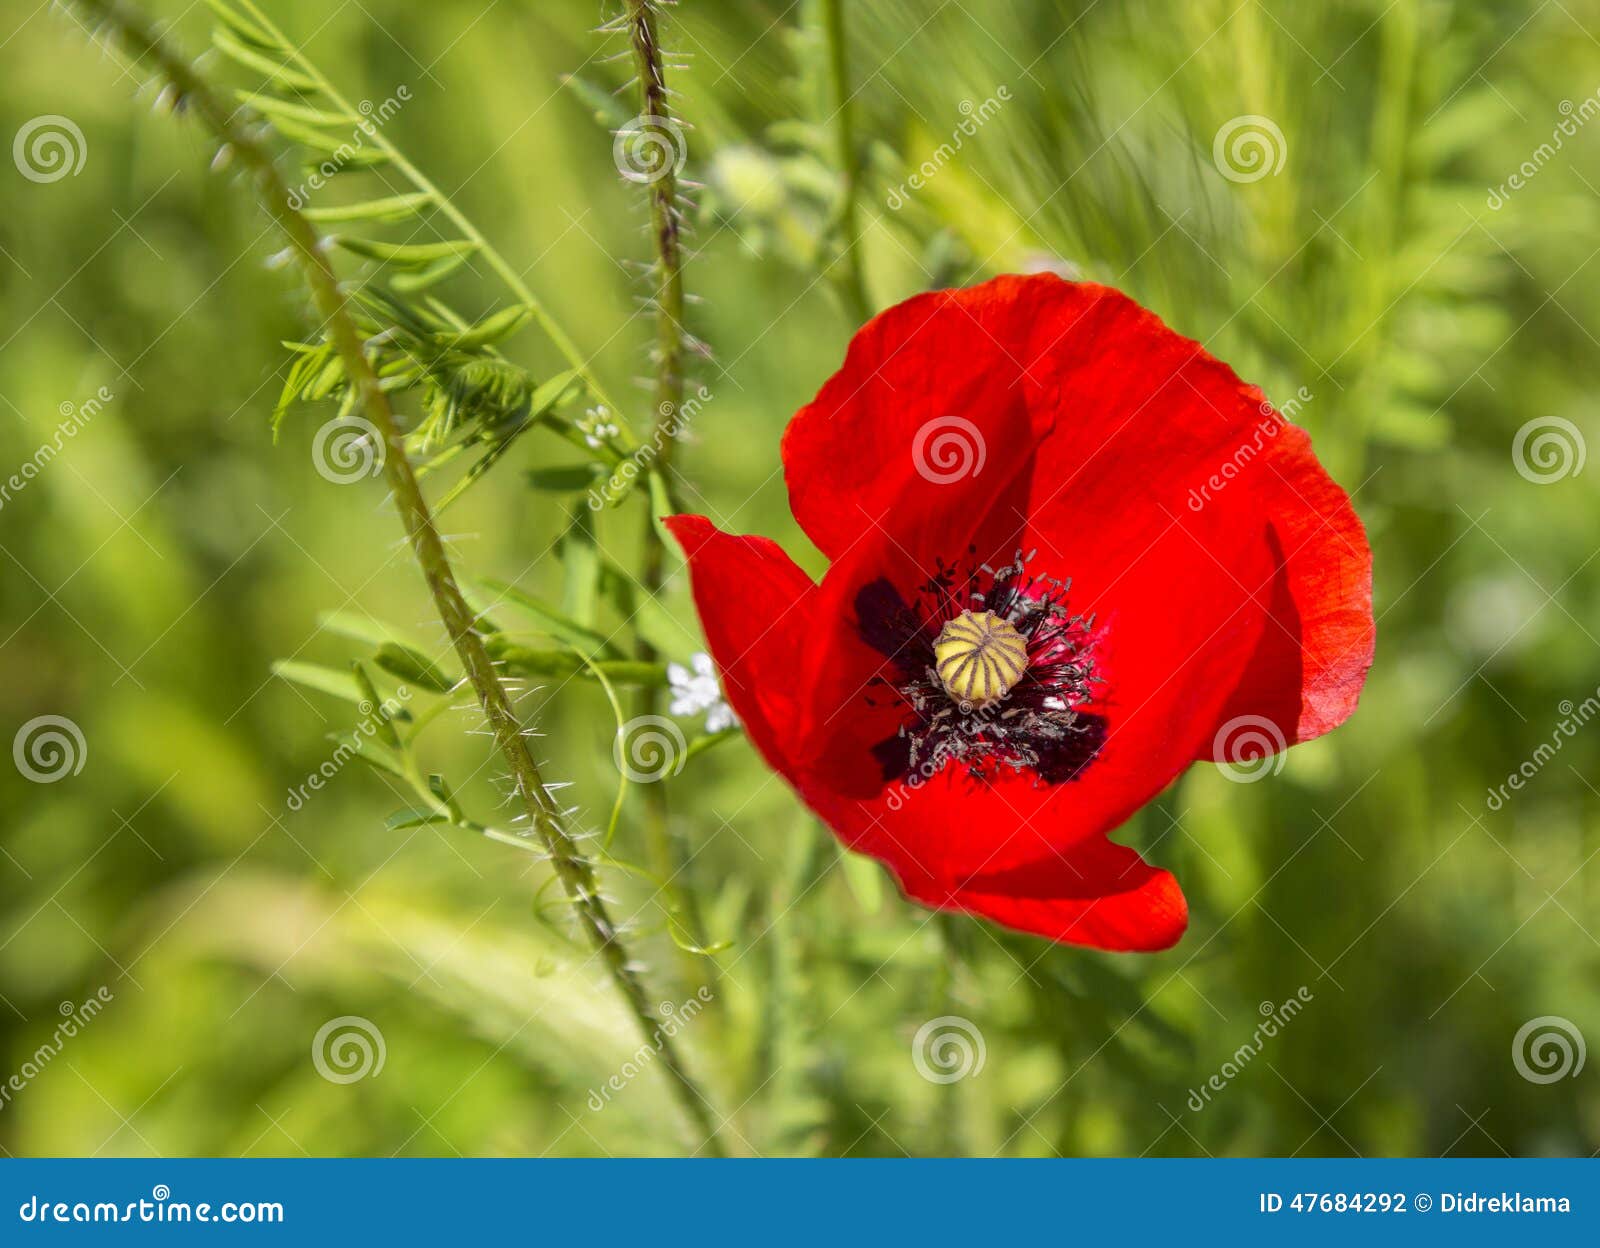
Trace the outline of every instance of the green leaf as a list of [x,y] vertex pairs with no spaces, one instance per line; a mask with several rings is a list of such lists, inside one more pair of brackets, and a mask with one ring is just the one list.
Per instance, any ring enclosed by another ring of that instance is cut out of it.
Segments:
[[435,824],[451,824],[451,817],[442,812],[411,809],[402,809],[391,813],[385,820],[386,830],[395,831]]
[[452,678],[420,650],[402,643],[390,641],[379,646],[374,661],[378,667],[404,682],[409,682],[436,693],[448,693],[460,683],[458,679]]
[[401,634],[391,626],[366,615],[343,611],[324,611],[318,615],[319,626],[324,630],[377,647],[398,639]]
[[659,471],[651,469],[648,473],[650,503],[652,508],[652,516],[664,541],[670,537],[660,526],[660,517],[671,515],[674,510],[665,480]]
[[261,51],[245,42],[231,26],[225,25],[214,28],[212,35],[214,44],[233,60],[264,75],[270,80],[292,90],[310,93],[317,91],[317,83],[309,76],[288,66],[281,58],[277,45],[273,45],[273,52]]
[[397,274],[390,279],[390,284],[394,290],[404,293],[420,292],[443,280],[463,265],[466,259],[466,253],[445,256],[416,271]]
[[536,419],[544,415],[560,402],[579,377],[578,370],[569,370],[553,376],[537,387],[530,398],[530,419]]
[[682,755],[682,764],[686,764],[692,758],[724,742],[742,736],[742,730],[738,728],[727,728],[714,733],[701,735],[690,742]]
[[206,0],[207,4],[225,26],[242,39],[266,51],[284,51],[283,45],[266,30],[221,0]]
[[275,442],[290,406],[302,396],[314,377],[321,374],[333,349],[325,343],[300,351],[304,344],[292,344],[290,348],[299,352],[290,368],[272,415],[272,431]]
[[234,93],[241,101],[274,121],[283,119],[312,126],[329,126],[342,127],[355,125],[355,118],[259,92],[239,90]]
[[429,790],[447,809],[453,821],[459,824],[467,822],[464,813],[459,803],[442,775],[437,773],[430,773],[427,781]]
[[359,706],[363,714],[375,718],[380,735],[396,752],[403,749],[402,743],[389,713],[363,664],[358,660],[351,663],[352,674],[363,695],[363,699]]
[[416,338],[427,338],[449,328],[449,322],[433,311],[398,298],[381,288],[369,287],[357,292],[356,298],[361,305],[386,322],[402,328]]
[[540,491],[554,493],[573,493],[590,489],[600,476],[599,466],[591,463],[582,463],[530,469],[525,475],[530,488]]
[[421,209],[433,203],[435,198],[424,191],[397,195],[340,206],[304,210],[303,215],[314,222],[329,223],[364,221],[379,223],[391,223],[417,217]]
[[356,160],[361,149],[352,138],[327,133],[280,116],[272,120],[273,127],[283,136],[315,151],[330,155],[337,155],[347,161]]
[[568,526],[556,546],[564,568],[562,606],[563,612],[570,618],[586,628],[593,628],[596,622],[599,597],[600,557],[595,539],[593,510],[581,505],[572,507]]
[[620,651],[610,640],[595,630],[569,618],[542,601],[509,583],[485,577],[478,582],[483,589],[534,618],[545,632],[589,654],[620,658]]
[[487,645],[491,656],[513,674],[541,679],[565,679],[574,676],[594,678],[596,670],[617,687],[664,688],[668,684],[665,663],[621,659],[600,659],[587,666],[574,652],[525,646],[495,636]]
[[302,397],[312,401],[324,399],[333,394],[345,380],[345,371],[342,357],[330,350],[322,359],[320,368],[303,389]]
[[348,146],[334,149],[333,159],[319,161],[314,153],[301,165],[308,177],[314,175],[324,179],[344,174],[369,170],[385,164],[390,158],[380,149]]
[[370,738],[359,738],[356,742],[355,757],[378,770],[394,775],[402,779],[407,778],[404,765],[397,754]]
[[406,267],[420,267],[448,258],[463,258],[477,249],[477,244],[469,240],[453,240],[423,244],[397,244],[338,234],[333,241],[344,250],[365,258]]
[[273,663],[272,668],[275,675],[298,684],[332,695],[354,704],[359,704],[363,699],[363,694],[358,683],[350,673],[298,661],[282,660]]
[[527,323],[533,313],[525,305],[503,309],[464,331],[443,340],[443,345],[462,350],[469,350],[493,344],[510,336]]

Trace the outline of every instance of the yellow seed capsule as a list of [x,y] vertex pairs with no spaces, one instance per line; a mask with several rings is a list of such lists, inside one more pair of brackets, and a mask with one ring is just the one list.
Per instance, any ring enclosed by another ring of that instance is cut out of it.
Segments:
[[983,706],[1002,700],[1021,678],[1027,667],[1027,643],[1021,633],[1010,623],[994,613],[987,611],[981,613],[965,612],[944,624],[934,646],[936,672],[944,688],[956,701],[974,706]]

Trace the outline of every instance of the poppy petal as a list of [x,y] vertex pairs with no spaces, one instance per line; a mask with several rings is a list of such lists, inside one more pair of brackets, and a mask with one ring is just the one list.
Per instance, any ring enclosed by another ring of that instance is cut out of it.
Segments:
[[1235,485],[1260,492],[1271,526],[1278,570],[1268,624],[1259,646],[1220,718],[1210,746],[1200,757],[1222,761],[1229,756],[1229,726],[1252,720],[1275,725],[1286,746],[1320,736],[1341,724],[1354,710],[1374,656],[1375,624],[1372,612],[1372,555],[1364,529],[1345,492],[1321,469],[1305,432],[1285,423],[1268,451]]
[[882,804],[848,803],[814,790],[805,797],[851,848],[885,862],[908,897],[925,905],[975,914],[1053,940],[1115,951],[1165,949],[1178,941],[1187,926],[1187,903],[1172,873],[1147,864],[1135,850],[1096,836],[1028,858],[1004,868],[978,872],[953,880],[929,871],[924,865],[921,840],[930,830],[923,816],[935,819],[950,808],[941,801],[904,800],[899,819]]
[[901,542],[918,536],[925,522],[982,510],[1010,481],[1053,422],[1053,407],[1017,360],[1017,344],[1026,343],[1043,291],[1021,279],[1000,279],[974,288],[928,292],[880,313],[853,337],[843,365],[791,422],[783,438],[782,452],[792,512],[815,545],[833,560],[843,555],[871,524],[892,523]]
[[[1154,951],[1169,948],[1181,938],[1188,924],[1188,905],[1175,878],[1169,872],[1147,865],[1135,850],[1102,839],[1075,846],[1070,854],[1056,856],[999,874],[975,879],[950,897],[955,907],[1049,939],[1113,951]],[[940,904],[932,898],[922,898],[929,904]]]
[[808,717],[795,655],[801,653],[812,627],[817,586],[777,544],[763,537],[727,535],[703,516],[679,515],[663,520],[684,551],[690,572],[695,603],[726,697],[769,766],[789,776],[795,731]]

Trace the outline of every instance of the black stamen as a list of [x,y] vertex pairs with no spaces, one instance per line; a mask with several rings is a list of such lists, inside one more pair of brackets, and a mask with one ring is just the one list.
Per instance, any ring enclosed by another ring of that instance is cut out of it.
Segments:
[[[1105,719],[1081,709],[1099,682],[1092,653],[1094,618],[1071,614],[1067,604],[1069,582],[1046,576],[1027,576],[1025,569],[1037,552],[1017,551],[1013,562],[998,569],[976,563],[975,547],[964,571],[936,560],[935,570],[910,603],[884,578],[867,585],[856,596],[857,623],[861,638],[890,661],[890,667],[870,683],[892,691],[906,715],[897,733],[873,749],[887,779],[930,778],[949,762],[964,767],[974,780],[983,781],[1001,773],[1001,769],[1031,770],[1044,784],[1057,784],[1076,778],[1096,757],[1107,735]],[[953,700],[935,669],[934,644],[944,624],[964,612],[992,611],[1022,633],[1028,648],[1027,670],[1002,699],[980,708]],[[871,706],[886,705],[881,696],[867,695]]]

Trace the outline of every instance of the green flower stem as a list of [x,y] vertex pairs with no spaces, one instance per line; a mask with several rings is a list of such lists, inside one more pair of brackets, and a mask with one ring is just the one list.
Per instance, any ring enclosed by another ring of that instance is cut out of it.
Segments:
[[389,486],[437,610],[492,729],[495,741],[510,767],[517,795],[583,926],[644,1035],[659,1054],[680,1103],[712,1152],[721,1152],[709,1103],[689,1074],[670,1034],[664,1030],[599,893],[593,867],[566,831],[559,806],[548,794],[510,699],[477,632],[475,618],[462,595],[411,464],[391,406],[363,350],[361,339],[315,227],[292,206],[290,194],[267,151],[248,135],[231,108],[158,36],[148,22],[118,0],[78,0],[84,10],[113,29],[136,63],[153,63],[176,94],[176,105],[193,111],[219,142],[226,144],[253,178],[260,201],[287,236],[307,278],[315,302],[372,424],[377,428],[386,448],[384,467]]
[[[677,170],[673,157],[676,130],[667,94],[654,0],[628,0],[628,24],[643,117],[651,119],[647,124],[663,137],[660,166],[650,171],[648,187],[652,233],[656,254],[656,307],[655,390],[657,434],[670,427],[682,401],[685,330],[682,261],[681,214],[677,199]],[[668,467],[673,439],[667,437],[655,448],[664,472]]]
[[[670,492],[676,423],[684,391],[685,303],[681,226],[676,160],[678,128],[673,119],[667,91],[655,0],[627,0],[627,25],[638,88],[642,123],[662,140],[655,148],[661,163],[649,171],[648,192],[652,239],[655,252],[653,301],[655,312],[653,461],[650,466]],[[644,787],[645,828],[653,871],[664,881],[678,881],[685,866],[671,835],[666,785],[655,784]],[[666,576],[667,549],[652,506],[644,513],[642,587],[647,594],[658,595]],[[693,890],[671,884],[671,900],[684,911],[696,940],[704,938],[693,904]],[[660,690],[647,688],[636,700],[640,715],[660,714]],[[661,657],[647,640],[640,638],[635,651],[639,661],[653,663]]]
[[837,217],[838,244],[845,267],[839,286],[849,314],[858,326],[870,319],[872,312],[866,286],[860,237],[859,191],[860,167],[854,124],[854,110],[849,78],[848,57],[842,0],[822,0],[824,34],[827,46],[832,118],[838,168],[841,181],[841,197]]

